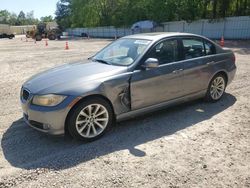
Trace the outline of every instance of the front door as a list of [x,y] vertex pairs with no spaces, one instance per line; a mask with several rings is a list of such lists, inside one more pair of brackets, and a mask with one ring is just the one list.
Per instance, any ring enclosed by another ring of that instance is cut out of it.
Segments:
[[177,98],[182,96],[182,88],[181,84],[182,78],[182,63],[178,62],[179,58],[179,40],[175,39],[167,39],[160,42],[153,47],[149,52],[144,59],[151,58],[157,58],[160,64],[158,67],[147,70],[138,69],[133,72],[131,79],[131,104],[132,110],[134,110],[153,105],[158,104],[162,102]]

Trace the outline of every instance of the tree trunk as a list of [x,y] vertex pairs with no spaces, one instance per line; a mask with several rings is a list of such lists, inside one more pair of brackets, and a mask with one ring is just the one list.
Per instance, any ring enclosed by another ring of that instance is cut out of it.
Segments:
[[204,0],[203,13],[202,17],[205,19],[206,19],[207,15],[207,10],[208,0]]
[[236,11],[235,12],[237,13],[235,13],[237,17],[239,14],[239,0],[236,0]]
[[220,9],[221,7],[221,15],[224,19],[226,17],[226,13],[229,7],[229,0],[222,0],[222,3]]
[[247,5],[248,1],[246,0],[244,2],[244,8],[243,9],[244,15],[247,15]]
[[213,0],[213,18],[214,20],[217,16],[217,0]]

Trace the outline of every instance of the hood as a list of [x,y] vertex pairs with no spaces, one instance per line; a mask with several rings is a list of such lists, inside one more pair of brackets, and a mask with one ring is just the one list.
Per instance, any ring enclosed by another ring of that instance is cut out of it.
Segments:
[[90,62],[81,62],[63,65],[43,72],[33,76],[23,84],[23,87],[28,89],[31,93],[36,94],[41,94],[56,93],[67,94],[67,91],[74,90],[74,87],[79,87],[90,84],[92,82],[98,82],[98,80],[102,80],[107,77],[116,75],[127,71],[127,67],[117,66],[104,64],[97,62]]

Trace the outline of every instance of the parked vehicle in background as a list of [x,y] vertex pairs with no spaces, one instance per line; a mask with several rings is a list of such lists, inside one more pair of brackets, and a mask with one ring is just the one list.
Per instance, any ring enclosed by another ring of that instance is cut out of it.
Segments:
[[85,38],[83,37],[87,38],[90,36],[86,33],[84,31],[82,34],[81,32],[81,37],[82,37]]
[[127,36],[115,41],[96,54],[87,61],[64,65],[44,72],[34,76],[23,84],[20,97],[25,121],[32,127],[43,132],[55,135],[64,134],[66,129],[74,137],[82,140],[89,141],[95,140],[101,136],[113,125],[115,121],[119,121],[166,107],[167,106],[199,98],[204,98],[208,101],[215,102],[221,99],[227,86],[233,80],[236,70],[235,57],[232,51],[223,49],[212,41],[202,36],[184,33],[150,33]]
[[54,24],[51,23],[53,22],[49,22],[47,23],[39,23],[35,28],[34,26],[32,30],[26,32],[26,37],[29,38],[35,39],[36,41],[40,41],[44,38],[48,38],[50,40],[60,39],[61,33],[62,33],[59,29],[56,23]]
[[155,22],[150,20],[147,20],[143,21],[139,21],[133,24],[131,28],[133,34],[134,33],[139,33],[143,32],[141,33],[151,32],[155,31],[156,27],[160,24],[158,24]]
[[0,24],[0,38],[7,38],[12,39],[16,36],[11,32],[10,26],[6,24]]

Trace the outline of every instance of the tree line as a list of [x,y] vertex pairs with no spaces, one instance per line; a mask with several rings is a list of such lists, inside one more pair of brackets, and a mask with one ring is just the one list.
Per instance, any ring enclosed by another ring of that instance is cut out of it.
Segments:
[[157,22],[177,21],[180,20],[193,21],[199,19],[217,19],[229,16],[239,16],[250,15],[250,0],[61,0],[57,3],[56,18],[59,24],[62,28],[75,27],[85,27],[108,26],[115,26],[119,27],[124,26],[129,26],[137,21],[144,20],[153,20]]
[[7,24],[16,26],[23,25],[35,25],[39,23],[40,22],[49,22],[54,21],[54,18],[51,16],[49,16],[41,17],[40,20],[36,18],[34,18],[34,11],[27,12],[26,14],[22,11],[20,11],[20,13],[18,15],[14,13],[12,13],[6,10],[0,10],[0,24]]
[[[230,16],[241,16],[250,15],[250,0],[58,0],[56,13],[56,20],[61,28],[78,27],[114,26],[119,27],[126,27],[140,20],[152,20],[159,23],[163,22],[172,21],[185,20],[190,22],[199,19],[218,19]],[[39,19],[34,18],[34,11],[27,12],[26,15],[22,10],[18,15],[5,10],[0,10],[0,24],[21,25],[32,25],[40,22],[48,22],[54,20],[52,16],[46,16]]]

